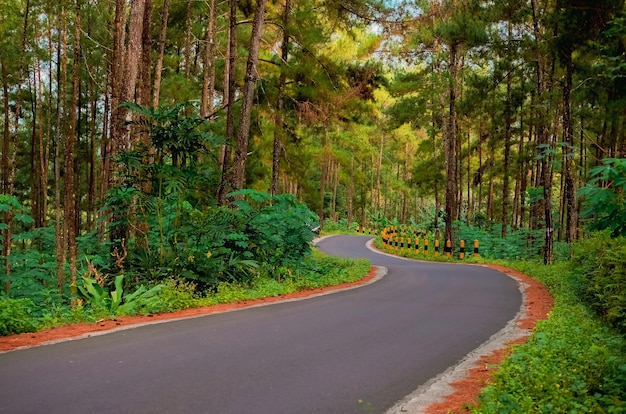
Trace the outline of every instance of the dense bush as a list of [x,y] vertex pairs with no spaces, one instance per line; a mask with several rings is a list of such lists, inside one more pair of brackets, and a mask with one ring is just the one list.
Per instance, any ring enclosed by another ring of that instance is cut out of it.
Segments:
[[35,331],[39,325],[36,319],[35,314],[37,308],[31,299],[26,298],[18,299],[12,299],[0,298],[0,336]]
[[626,334],[626,238],[622,237],[612,238],[605,232],[596,234],[590,239],[582,240],[575,245],[574,254],[572,261],[572,270],[576,279],[581,298],[604,319],[612,326],[621,332]]

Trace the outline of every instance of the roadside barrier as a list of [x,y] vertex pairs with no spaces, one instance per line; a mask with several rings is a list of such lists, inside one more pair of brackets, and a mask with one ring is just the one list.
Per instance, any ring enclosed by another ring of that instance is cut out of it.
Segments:
[[[403,226],[398,227],[397,226],[384,228],[380,233],[383,245],[383,249],[393,252],[406,253],[413,253],[419,256],[421,251],[425,257],[429,255],[429,241],[426,232],[415,228]],[[446,257],[451,257],[454,251],[451,240],[445,240],[443,251]],[[464,260],[466,256],[466,247],[465,240],[459,240],[459,259]],[[440,239],[433,239],[434,247],[434,256],[438,258],[440,251]],[[474,244],[473,257],[479,257],[479,241],[474,239]],[[420,243],[424,247],[420,249]],[[361,228],[364,232],[368,231]]]

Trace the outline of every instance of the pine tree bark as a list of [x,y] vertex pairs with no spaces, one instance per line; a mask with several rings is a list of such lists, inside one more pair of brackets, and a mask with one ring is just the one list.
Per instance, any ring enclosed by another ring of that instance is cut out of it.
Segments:
[[[551,156],[547,154],[542,154],[540,164],[540,184],[543,188],[543,197],[542,204],[545,229],[544,246],[544,264],[551,264],[553,260],[554,236],[554,226],[552,216],[552,199],[551,195],[552,185],[552,173],[550,167]],[[545,78],[546,67],[544,56],[538,53],[536,61],[537,91],[537,97],[540,107],[545,97],[545,93],[547,88]],[[549,135],[548,130],[545,124],[548,118],[543,109],[538,109],[537,143],[546,147],[549,143]],[[542,41],[543,37],[539,27],[539,13],[537,0],[531,0],[533,19],[533,30],[537,44]]]
[[564,193],[566,212],[565,210],[566,218],[565,226],[566,234],[566,242],[570,244],[576,240],[577,220],[577,207],[575,191],[575,182],[573,162],[574,160],[574,139],[571,116],[571,108],[570,97],[572,89],[574,66],[573,68],[572,56],[572,52],[567,52],[566,59],[566,76],[565,83],[563,87],[563,103],[564,107],[563,122],[564,145],[563,148],[564,168],[565,172],[564,177]]
[[[15,110],[14,131],[9,137],[10,142],[8,148],[8,153],[6,158],[8,162],[5,178],[5,193],[9,195],[14,195],[15,191],[15,181],[17,146],[17,141],[22,115],[22,83],[24,78],[27,31],[29,23],[30,5],[30,1],[26,0],[20,48],[19,63],[19,70],[17,80],[17,87],[15,103]],[[2,254],[5,259],[5,273],[6,277],[5,288],[5,293],[8,294],[11,287],[11,266],[8,257],[12,252],[13,212],[14,211],[10,210],[5,213],[5,222],[8,227],[4,230],[3,239],[3,245]],[[3,152],[3,163],[5,154]]]
[[235,188],[240,189],[245,186],[245,181],[246,163],[248,155],[248,145],[250,132],[253,102],[256,83],[259,76],[258,67],[258,60],[260,49],[260,44],[263,30],[265,11],[265,0],[257,0],[256,5],[249,48],[249,53],[246,68],[245,78],[242,96],[242,102],[241,115],[238,129],[233,170],[233,184]]
[[285,5],[283,11],[282,19],[283,37],[281,47],[281,71],[279,77],[277,88],[277,98],[275,118],[274,122],[275,127],[273,147],[272,170],[272,177],[270,191],[272,195],[278,194],[278,187],[280,171],[280,165],[282,148],[282,144],[285,126],[283,114],[285,101],[284,90],[286,83],[286,73],[285,68],[288,60],[289,42],[289,35],[288,28],[290,17],[292,0],[285,0]]
[[450,45],[449,58],[450,81],[449,88],[449,108],[447,133],[445,137],[446,189],[445,220],[445,238],[449,240],[453,240],[453,222],[457,217],[457,178],[456,174],[457,162],[456,153],[457,141],[456,137],[457,133],[456,129],[456,99],[458,76],[458,45],[453,43]]
[[161,16],[162,17],[159,38],[158,55],[155,70],[155,74],[153,90],[153,107],[157,108],[159,104],[160,91],[161,83],[166,40],[167,32],[169,9],[169,0],[164,0]]
[[381,206],[381,184],[382,164],[384,148],[384,131],[381,135],[380,141],[379,152],[377,161],[376,166],[376,198],[374,208],[374,212],[376,213],[380,210]]
[[191,58],[192,40],[191,42],[192,34],[192,0],[187,0],[186,11],[185,25],[184,46],[184,75],[186,79],[189,79],[191,71]]
[[215,81],[216,72],[215,67],[216,56],[215,52],[216,44],[216,0],[208,0],[208,6],[209,10],[208,17],[207,31],[204,50],[203,84],[201,100],[201,106],[200,117],[207,118],[213,113],[214,109]]
[[[66,247],[69,254],[70,285],[72,294],[76,294],[77,266],[77,246],[76,242],[77,234],[76,186],[75,153],[77,134],[77,117],[80,82],[81,42],[81,0],[76,0],[75,6],[74,37],[74,47],[72,83],[72,93],[69,111],[69,120],[67,130],[65,135],[64,158],[64,228]],[[72,306],[74,306],[76,298],[72,297]]]
[[226,137],[229,140],[223,148],[221,161],[222,171],[221,181],[218,191],[218,205],[223,206],[227,204],[227,198],[226,196],[233,186],[232,153],[232,144],[235,138],[234,111],[236,84],[236,62],[237,38],[236,34],[237,22],[237,0],[229,0],[229,25],[228,38],[227,63],[225,66],[224,83],[225,89],[224,94],[227,101]]
[[66,93],[67,75],[67,25],[65,11],[62,8],[61,17],[59,39],[57,54],[58,69],[57,72],[57,101],[55,147],[55,227],[56,234],[55,241],[57,284],[58,291],[62,294],[65,282],[65,273],[64,269],[67,259],[67,251],[66,247],[67,235],[67,230],[64,222],[61,189],[61,146],[62,142],[61,125],[61,118],[65,116],[66,108],[64,97]]
[[[505,131],[504,154],[503,188],[502,191],[502,206],[501,235],[504,239],[507,235],[508,227],[509,205],[510,153],[512,133],[512,110],[512,70],[510,70],[507,76],[506,91],[507,97],[505,105]],[[512,42],[512,25],[511,18],[509,15],[508,24],[508,43]]]

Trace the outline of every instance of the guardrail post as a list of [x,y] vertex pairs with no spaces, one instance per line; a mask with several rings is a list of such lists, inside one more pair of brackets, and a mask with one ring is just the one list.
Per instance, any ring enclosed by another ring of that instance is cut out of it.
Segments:
[[465,242],[466,241],[462,240],[460,242],[460,258],[462,261],[465,257]]
[[476,238],[476,240],[474,240],[474,257],[478,257],[479,255],[479,242]]

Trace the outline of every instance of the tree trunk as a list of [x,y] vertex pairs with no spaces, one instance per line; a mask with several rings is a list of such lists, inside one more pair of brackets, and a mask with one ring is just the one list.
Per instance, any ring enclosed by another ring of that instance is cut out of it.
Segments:
[[456,152],[457,143],[456,136],[456,90],[458,79],[458,64],[457,60],[458,46],[454,43],[450,45],[449,68],[450,72],[448,128],[446,136],[445,149],[446,179],[446,194],[445,217],[445,239],[453,240],[453,221],[456,220],[457,204],[457,188],[456,165],[457,167]]
[[337,222],[338,218],[337,215],[336,205],[337,207],[337,196],[339,181],[340,164],[336,161],[334,164],[333,173],[334,171],[333,192],[331,211],[331,216],[333,221]]
[[218,204],[222,206],[227,205],[227,193],[231,190],[233,185],[232,156],[232,146],[235,137],[234,114],[234,109],[236,86],[236,62],[237,38],[236,34],[237,22],[237,0],[229,0],[229,22],[227,59],[228,63],[225,66],[225,73],[224,77],[225,87],[225,95],[227,98],[227,107],[226,136],[228,140],[222,151],[222,174],[220,186],[218,192]]
[[162,76],[163,65],[168,22],[169,8],[169,0],[164,0],[161,16],[162,18],[159,38],[158,55],[155,70],[155,76],[153,90],[153,107],[157,108],[159,104],[160,88]]
[[[76,280],[77,274],[77,247],[76,242],[77,234],[76,185],[75,178],[76,174],[75,167],[75,152],[77,133],[77,120],[80,74],[81,52],[81,0],[76,0],[76,12],[74,24],[74,47],[71,102],[69,110],[69,120],[65,136],[64,159],[64,228],[66,247],[69,253],[70,277],[70,285],[73,293],[75,293]],[[75,306],[75,298],[72,296],[72,306]]]
[[[4,176],[6,185],[5,194],[14,195],[15,191],[15,180],[17,147],[17,143],[22,115],[22,83],[24,78],[27,31],[29,22],[30,6],[30,1],[26,0],[20,49],[19,64],[19,70],[17,80],[17,87],[15,103],[15,121],[14,130],[10,137],[10,142],[8,146],[8,153],[6,158],[9,162],[6,171],[3,167],[3,172],[8,174]],[[7,257],[11,254],[12,244],[12,228],[13,212],[14,211],[10,210],[5,213],[5,223],[7,226],[3,236],[3,247],[2,255],[5,259],[5,273],[6,277],[5,288],[5,292],[8,296],[11,286],[11,278],[10,280],[11,268],[10,261]],[[3,151],[3,162],[5,155]]]
[[[545,230],[544,247],[544,264],[551,264],[553,260],[554,232],[554,227],[552,217],[551,193],[552,187],[552,174],[550,170],[550,165],[551,157],[547,154],[543,154],[540,163],[541,168],[540,183],[543,188],[543,210]],[[539,53],[536,60],[537,88],[537,95],[540,106],[544,103],[546,88],[545,75],[545,58]],[[549,135],[545,123],[548,117],[544,110],[540,108],[538,121],[537,140],[538,144],[546,146],[549,144]],[[533,16],[533,28],[536,42],[540,43],[543,37],[539,29],[539,11],[537,7],[537,0],[531,0]]]
[[320,191],[320,205],[318,210],[318,214],[320,225],[323,228],[325,216],[325,199],[326,185],[328,174],[329,169],[330,157],[327,140],[326,136],[327,132],[323,132],[323,144],[321,158],[321,166]]
[[283,115],[285,98],[284,95],[284,90],[286,83],[286,73],[285,68],[288,60],[289,44],[289,35],[288,28],[291,11],[291,0],[285,0],[285,4],[282,18],[283,36],[281,48],[281,62],[280,66],[281,70],[277,87],[277,98],[275,118],[274,121],[275,127],[273,147],[272,174],[272,178],[270,192],[274,196],[278,191],[278,180],[280,172],[280,163],[282,147],[282,138],[284,134],[285,123]]
[[348,226],[351,226],[353,219],[354,197],[354,157],[351,157],[350,162],[350,175],[348,193],[348,197],[347,204],[348,202],[347,211],[347,218]]
[[239,189],[245,187],[245,182],[246,162],[248,154],[248,145],[250,132],[252,111],[255,87],[259,75],[257,67],[265,13],[265,0],[257,0],[251,36],[242,97],[242,104],[240,120],[235,151],[233,174],[233,183],[235,188]]
[[[151,81],[152,57],[152,26],[151,26],[153,7],[152,0],[145,0],[144,13],[142,27],[143,28],[142,37],[140,75],[140,87],[138,93],[138,102],[140,105],[147,106],[151,105],[152,79]],[[148,133],[143,133],[141,139],[144,144],[148,144],[149,140]]]
[[[507,77],[506,91],[507,97],[505,105],[505,131],[504,154],[504,167],[503,178],[502,201],[502,206],[501,235],[504,239],[507,235],[507,230],[509,211],[509,202],[510,152],[512,132],[512,76],[512,70],[509,70]],[[509,15],[508,24],[508,41],[512,43],[512,25],[510,16]]]
[[564,177],[564,183],[565,213],[567,218],[565,222],[566,236],[566,242],[571,244],[576,240],[577,219],[577,209],[575,193],[575,182],[573,162],[574,152],[574,144],[571,115],[571,109],[570,96],[572,88],[572,82],[574,68],[573,65],[571,51],[566,54],[566,80],[563,89],[563,103],[564,107],[563,122],[564,145],[563,150],[564,166],[565,172]]
[[384,133],[381,133],[380,145],[379,150],[379,154],[376,167],[376,198],[374,208],[374,212],[377,213],[380,208],[381,190],[381,175],[382,165],[384,146]]
[[2,79],[4,107],[3,137],[2,154],[2,173],[0,178],[1,184],[1,192],[8,195],[9,160],[9,155],[11,150],[10,119],[10,112],[9,81],[4,58],[0,55],[0,64],[2,75]]
[[57,288],[62,295],[65,282],[65,265],[67,258],[67,250],[66,248],[67,234],[61,201],[61,144],[62,140],[61,129],[61,118],[65,116],[66,106],[66,102],[62,97],[66,95],[67,73],[67,32],[65,10],[62,9],[59,39],[57,54],[58,69],[57,74],[57,87],[58,91],[57,98],[55,149],[55,222],[56,240],[55,239],[56,254]]
[[202,92],[200,117],[207,118],[213,113],[214,109],[215,81],[215,77],[216,73],[215,68],[216,54],[215,56],[216,14],[216,0],[209,0],[208,3],[209,10],[207,32],[204,51],[203,85]]
[[192,0],[187,0],[186,9],[185,27],[184,42],[184,75],[186,79],[189,79],[190,74],[191,70],[191,55],[192,43],[191,39],[192,35]]

